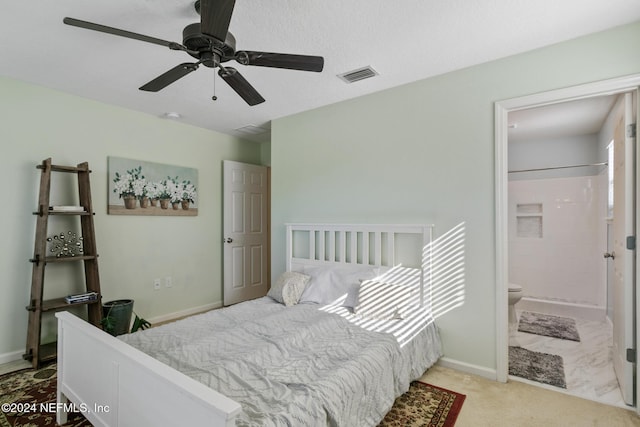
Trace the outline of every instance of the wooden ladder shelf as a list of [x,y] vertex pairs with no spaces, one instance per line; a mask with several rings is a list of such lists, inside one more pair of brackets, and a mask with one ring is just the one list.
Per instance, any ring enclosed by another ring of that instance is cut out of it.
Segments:
[[[34,250],[34,256],[30,260],[33,264],[30,302],[26,308],[29,312],[26,352],[22,357],[32,362],[34,368],[38,368],[42,363],[56,358],[57,343],[54,343],[41,344],[42,313],[63,310],[77,306],[87,306],[89,322],[100,328],[102,318],[100,285],[98,269],[98,262],[89,176],[91,172],[86,161],[74,167],[52,165],[50,157],[36,167],[41,170],[38,210],[32,214],[37,215]],[[67,304],[65,297],[43,300],[45,273],[45,268],[49,263],[74,262],[84,262],[85,292],[95,292],[98,297],[93,300]],[[71,216],[79,216],[82,241],[82,253],[65,256],[47,256],[47,236],[49,217],[54,215]],[[52,172],[72,173],[77,175],[80,208],[71,210],[57,210],[52,208],[50,204],[51,180]]]

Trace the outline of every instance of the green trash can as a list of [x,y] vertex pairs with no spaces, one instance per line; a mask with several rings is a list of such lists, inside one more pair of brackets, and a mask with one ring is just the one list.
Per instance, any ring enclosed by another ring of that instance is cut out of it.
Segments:
[[103,319],[109,318],[108,322],[103,321],[103,326],[106,332],[116,336],[128,333],[131,322],[134,301],[131,299],[123,299],[119,300],[116,300],[103,303]]

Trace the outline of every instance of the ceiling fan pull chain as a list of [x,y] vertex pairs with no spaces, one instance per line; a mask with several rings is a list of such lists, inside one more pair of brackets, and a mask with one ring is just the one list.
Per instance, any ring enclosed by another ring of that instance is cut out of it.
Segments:
[[214,93],[212,97],[212,100],[215,101],[217,100],[216,91],[216,73],[213,73],[213,91]]

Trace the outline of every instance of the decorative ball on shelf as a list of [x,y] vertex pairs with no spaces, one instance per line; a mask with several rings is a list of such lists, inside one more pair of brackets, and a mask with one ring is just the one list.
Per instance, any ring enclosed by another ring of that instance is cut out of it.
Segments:
[[68,231],[65,235],[64,231],[58,235],[55,235],[46,239],[50,244],[49,251],[54,256],[59,258],[62,257],[72,257],[83,254],[83,240],[82,236],[78,236],[76,232]]

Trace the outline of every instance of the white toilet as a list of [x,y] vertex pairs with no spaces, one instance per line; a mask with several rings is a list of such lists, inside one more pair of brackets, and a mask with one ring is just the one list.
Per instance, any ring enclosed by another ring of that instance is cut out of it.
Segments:
[[516,284],[509,283],[508,294],[508,307],[509,325],[517,325],[518,321],[515,306],[516,303],[519,302],[523,295],[523,291],[521,286]]

